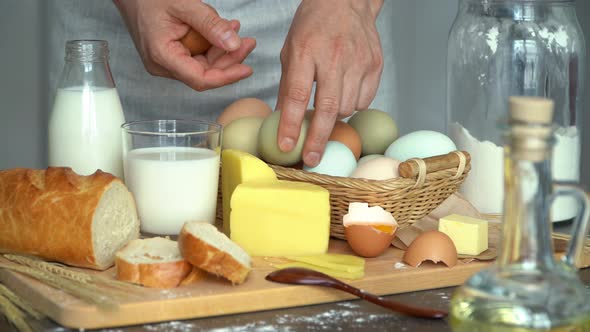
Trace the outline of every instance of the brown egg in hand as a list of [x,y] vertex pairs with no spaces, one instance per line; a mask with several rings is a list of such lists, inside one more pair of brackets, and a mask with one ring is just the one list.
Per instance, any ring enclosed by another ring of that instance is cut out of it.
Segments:
[[179,40],[189,51],[192,56],[203,54],[211,48],[212,44],[201,34],[197,31],[191,28],[188,33]]
[[403,259],[404,262],[411,266],[416,267],[420,266],[423,262],[428,261],[435,263],[443,262],[447,267],[452,267],[456,265],[458,260],[457,250],[451,238],[447,234],[434,230],[425,232],[416,237],[404,254]]

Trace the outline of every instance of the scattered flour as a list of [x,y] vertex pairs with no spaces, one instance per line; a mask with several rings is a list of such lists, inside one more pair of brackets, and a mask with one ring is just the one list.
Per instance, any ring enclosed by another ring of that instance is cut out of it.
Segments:
[[495,26],[488,30],[486,34],[486,41],[492,52],[492,54],[495,54],[497,50],[498,46],[498,42],[499,30],[497,26]]
[[569,35],[563,26],[559,26],[557,30],[553,32],[546,27],[538,31],[540,37],[546,40],[546,46],[549,50],[554,44],[565,49],[568,45]]
[[408,267],[403,263],[399,262],[398,262],[397,261],[394,265],[394,268],[397,269],[404,269]]

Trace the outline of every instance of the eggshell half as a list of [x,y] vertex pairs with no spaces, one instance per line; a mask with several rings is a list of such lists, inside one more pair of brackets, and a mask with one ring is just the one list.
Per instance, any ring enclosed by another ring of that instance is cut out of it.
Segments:
[[392,233],[384,232],[374,227],[374,225],[360,224],[357,225],[353,224],[345,227],[345,234],[347,241],[354,252],[360,256],[369,258],[378,256],[384,252],[390,245],[395,235],[395,231],[398,227],[394,227]]
[[458,260],[457,250],[451,238],[447,234],[434,230],[422,233],[412,242],[404,254],[403,261],[411,266],[416,267],[420,266],[425,261],[431,261],[435,263],[442,262],[449,267],[452,267],[456,265]]

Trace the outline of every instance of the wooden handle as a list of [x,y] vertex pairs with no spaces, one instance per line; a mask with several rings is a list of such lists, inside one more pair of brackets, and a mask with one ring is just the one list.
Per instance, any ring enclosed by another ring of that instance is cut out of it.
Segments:
[[[452,152],[445,155],[434,156],[432,157],[422,159],[424,160],[426,167],[426,173],[429,173],[441,170],[453,168],[458,167],[460,163],[460,157]],[[399,175],[404,178],[412,178],[416,177],[419,173],[419,167],[418,163],[412,160],[408,160],[400,164],[398,169],[399,171]],[[465,156],[467,165],[470,162],[471,158],[469,153],[465,151],[461,151]]]

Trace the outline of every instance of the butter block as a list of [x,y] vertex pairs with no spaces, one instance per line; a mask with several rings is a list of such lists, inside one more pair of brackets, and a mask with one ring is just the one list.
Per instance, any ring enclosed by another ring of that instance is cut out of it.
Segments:
[[327,252],[329,239],[330,221],[330,211],[329,192],[322,187],[308,183],[277,180],[275,183],[249,182],[238,184],[231,198],[230,227],[230,238],[253,256],[299,256],[323,254]]
[[275,173],[265,162],[250,154],[242,151],[230,149],[227,149],[222,151],[222,194],[223,216],[223,232],[229,236],[230,228],[230,205],[231,197],[235,189],[239,184],[253,181],[272,182],[277,182],[277,177]]
[[456,214],[453,214],[440,219],[439,222],[438,230],[448,235],[455,244],[458,254],[469,255],[478,255],[488,249],[488,221]]

